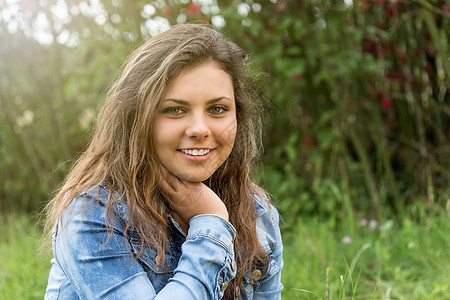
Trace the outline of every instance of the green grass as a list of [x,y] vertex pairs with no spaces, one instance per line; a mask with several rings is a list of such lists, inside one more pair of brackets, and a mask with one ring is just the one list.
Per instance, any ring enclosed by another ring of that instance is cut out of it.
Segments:
[[[344,225],[338,230],[331,230],[330,225],[325,222],[314,219],[303,220],[294,230],[283,234],[285,250],[284,255],[285,264],[282,279],[284,286],[283,299],[327,299],[355,299],[450,299],[450,247],[449,224],[447,216],[429,218],[422,224],[417,224],[405,219],[400,226],[388,220],[378,225],[376,229],[370,229],[368,225],[348,228]],[[50,263],[50,257],[47,253],[39,254],[41,240],[39,232],[31,219],[24,215],[0,216],[0,299],[42,299],[44,295]],[[345,244],[341,241],[344,236],[351,237],[351,243]],[[328,295],[325,293],[328,285]]]
[[[388,219],[372,229],[367,225],[358,225],[354,228],[348,228],[344,225],[335,233],[328,224],[317,220],[305,220],[291,233],[283,234],[285,249],[284,255],[285,265],[281,280],[284,284],[283,299],[326,299],[326,290],[328,285],[328,299],[450,299],[450,228],[447,216],[433,217],[422,224],[416,224],[405,218],[400,227]],[[343,236],[351,237],[351,243],[343,243]]]
[[50,269],[50,254],[40,252],[41,242],[41,235],[31,219],[24,215],[12,215],[4,216],[0,215],[0,299],[43,299],[46,286],[48,273]]

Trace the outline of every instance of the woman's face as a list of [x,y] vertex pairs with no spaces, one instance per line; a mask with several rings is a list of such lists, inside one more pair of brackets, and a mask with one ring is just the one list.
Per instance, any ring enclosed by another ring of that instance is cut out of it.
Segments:
[[198,65],[184,69],[181,73],[170,81],[163,96],[155,121],[153,131],[153,141],[155,152],[161,163],[167,170],[183,181],[200,182],[207,179],[221,166],[231,153],[235,139],[237,127],[236,110],[233,85],[230,75],[221,69],[217,62],[208,61]]

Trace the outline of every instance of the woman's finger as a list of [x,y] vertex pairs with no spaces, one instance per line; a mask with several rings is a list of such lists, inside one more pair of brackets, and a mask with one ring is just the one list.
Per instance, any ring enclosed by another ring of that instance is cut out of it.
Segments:
[[161,180],[170,186],[170,190],[176,191],[178,189],[179,185],[179,179],[168,171],[165,167],[161,166],[160,169],[160,175],[161,173],[160,182]]
[[162,192],[166,198],[166,200],[172,208],[178,207],[178,209],[190,207],[196,204],[199,200],[201,196],[202,192],[202,188],[201,183],[198,184],[186,183],[180,180],[179,178],[172,174],[165,168],[161,165],[161,175],[159,181]]
[[173,188],[170,185],[167,181],[163,176],[160,176],[159,179],[159,185],[160,189],[163,194],[163,195],[168,196],[169,194],[174,192]]

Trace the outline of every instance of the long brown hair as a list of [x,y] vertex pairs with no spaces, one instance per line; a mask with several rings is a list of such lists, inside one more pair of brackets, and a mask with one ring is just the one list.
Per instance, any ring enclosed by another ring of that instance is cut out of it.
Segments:
[[[153,149],[152,138],[153,122],[161,99],[168,82],[184,68],[209,60],[215,61],[231,76],[235,95],[237,118],[237,132],[235,144],[229,157],[205,183],[222,199],[228,209],[230,220],[237,232],[234,248],[238,265],[237,275],[225,293],[225,299],[234,299],[242,290],[244,273],[257,265],[267,266],[267,256],[258,241],[256,229],[256,213],[253,201],[256,193],[265,198],[263,191],[253,184],[250,165],[258,159],[261,152],[261,126],[262,108],[254,92],[253,83],[254,79],[249,73],[247,56],[238,46],[224,38],[220,33],[206,25],[183,24],[174,26],[170,29],[150,39],[132,53],[124,65],[120,78],[111,86],[104,105],[97,118],[92,140],[87,149],[74,165],[62,187],[46,208],[47,216],[46,228],[49,233],[61,214],[74,197],[95,186],[104,185],[119,195],[121,201],[125,201],[129,210],[129,220],[125,227],[129,229],[131,223],[140,236],[143,248],[150,246],[156,249],[163,263],[168,237],[168,227],[166,205],[158,186],[159,171],[157,158]],[[111,194],[107,202],[107,211],[111,217],[113,202],[120,200]]]

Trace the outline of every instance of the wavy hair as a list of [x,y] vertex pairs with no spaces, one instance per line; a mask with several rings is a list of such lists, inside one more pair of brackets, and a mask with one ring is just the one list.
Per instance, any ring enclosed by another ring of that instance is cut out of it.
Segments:
[[261,134],[262,106],[255,94],[254,78],[248,70],[248,59],[242,49],[226,39],[219,32],[206,25],[182,24],[177,25],[147,41],[133,52],[125,63],[120,77],[111,87],[97,118],[92,139],[87,149],[76,162],[69,173],[64,184],[46,207],[47,219],[46,228],[49,233],[64,210],[76,196],[84,193],[92,187],[102,185],[117,193],[111,192],[106,207],[109,218],[112,222],[113,205],[118,201],[125,201],[129,210],[129,219],[126,225],[126,232],[132,227],[140,236],[143,249],[152,246],[161,258],[158,263],[163,264],[168,237],[168,215],[165,202],[158,187],[159,170],[157,157],[153,148],[152,133],[154,120],[164,92],[170,80],[176,76],[185,68],[210,60],[215,61],[231,76],[235,95],[237,119],[237,132],[235,144],[229,157],[205,183],[222,199],[228,209],[230,221],[236,229],[237,237],[234,243],[235,253],[239,268],[236,276],[225,292],[225,299],[232,299],[236,296],[242,297],[244,274],[257,266],[267,266],[267,257],[258,240],[256,229],[256,212],[254,204],[255,193],[262,199],[269,199],[264,191],[252,183],[251,164],[258,160],[262,151],[261,142]]

